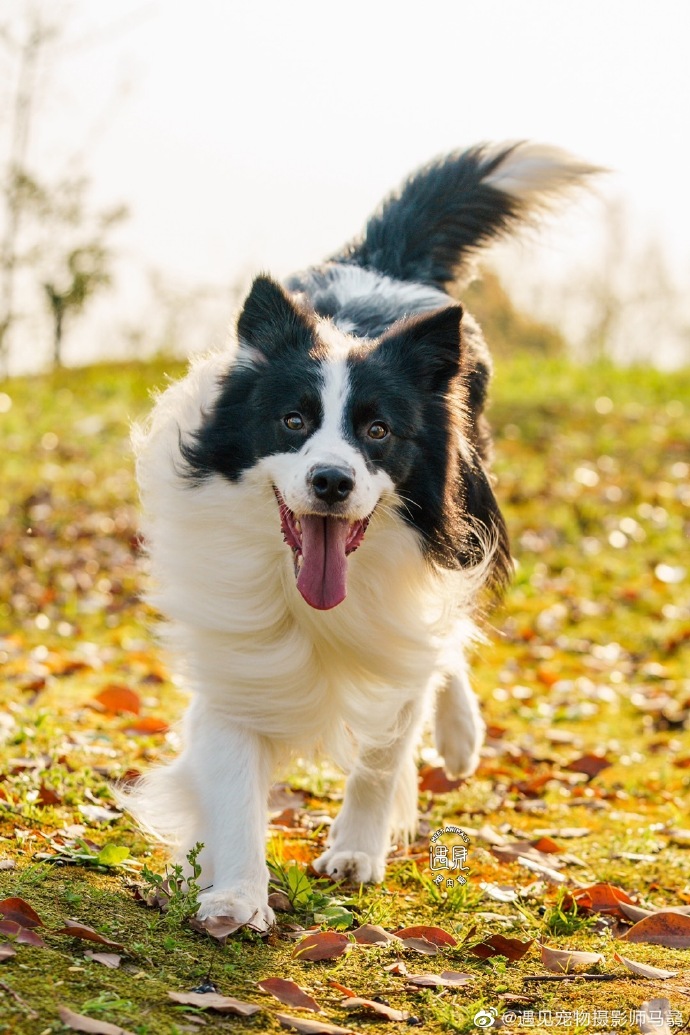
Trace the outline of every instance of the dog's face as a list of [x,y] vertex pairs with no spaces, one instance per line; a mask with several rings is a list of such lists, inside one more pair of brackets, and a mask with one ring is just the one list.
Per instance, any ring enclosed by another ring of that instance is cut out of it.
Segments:
[[449,437],[457,433],[449,417],[448,388],[459,369],[461,308],[456,305],[401,321],[375,341],[348,337],[301,306],[268,277],[258,277],[238,319],[239,357],[223,384],[218,401],[193,442],[182,447],[194,478],[216,472],[236,482],[250,468],[264,471],[276,498],[276,535],[282,530],[287,549],[292,550],[297,588],[310,606],[324,610],[337,606],[346,596],[348,558],[364,540],[369,522],[377,506],[397,507],[404,519],[424,532],[425,515],[442,504],[448,481]]

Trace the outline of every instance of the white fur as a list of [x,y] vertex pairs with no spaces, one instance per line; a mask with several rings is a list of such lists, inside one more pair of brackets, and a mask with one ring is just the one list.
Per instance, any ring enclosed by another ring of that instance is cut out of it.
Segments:
[[[196,362],[188,376],[160,396],[147,426],[135,432],[145,529],[152,570],[151,602],[173,621],[166,631],[170,648],[180,655],[194,699],[184,724],[184,751],[171,765],[151,771],[123,800],[145,827],[170,842],[181,860],[196,841],[204,841],[201,916],[222,914],[263,927],[271,923],[264,852],[266,798],[273,768],[293,750],[327,750],[350,773],[343,809],[331,832],[331,845],[315,864],[322,871],[359,880],[382,880],[392,829],[409,833],[415,827],[416,781],[413,751],[422,716],[442,672],[449,687],[440,700],[460,703],[462,736],[456,748],[445,747],[453,768],[467,773],[475,763],[483,726],[467,684],[461,648],[473,634],[467,606],[485,577],[484,567],[461,573],[435,573],[424,560],[415,533],[399,516],[392,484],[385,473],[370,474],[357,450],[342,437],[342,414],[348,392],[344,361],[348,340],[331,329],[330,353],[323,365],[323,399],[327,419],[300,452],[265,458],[234,483],[215,475],[197,487],[181,478],[180,438],[197,428],[216,397],[220,375],[235,361],[225,353]],[[348,595],[342,604],[326,613],[309,607],[296,589],[291,552],[282,541],[273,483],[297,512],[306,470],[325,459],[335,459],[355,469],[355,517],[374,513],[364,541],[348,562]]]
[[[573,156],[558,147],[529,143],[519,143],[491,173],[483,178],[483,182],[519,200],[525,207],[525,215],[545,209],[576,188],[582,188],[588,176],[602,170]],[[492,150],[487,148],[486,157],[492,158]],[[497,151],[506,148],[503,143]]]

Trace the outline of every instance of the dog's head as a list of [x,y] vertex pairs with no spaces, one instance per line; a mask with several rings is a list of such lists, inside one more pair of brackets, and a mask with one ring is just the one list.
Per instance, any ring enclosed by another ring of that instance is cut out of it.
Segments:
[[364,540],[370,520],[377,507],[397,508],[402,518],[421,532],[421,547],[436,561],[448,567],[462,566],[467,523],[463,518],[468,493],[462,489],[462,449],[458,399],[451,387],[457,383],[461,364],[461,306],[455,305],[401,320],[375,341],[346,336],[267,277],[256,278],[238,319],[238,358],[222,385],[218,400],[194,440],[180,447],[195,479],[216,472],[236,482],[249,468],[263,471],[272,486],[276,501],[276,524],[293,556],[297,588],[310,606],[324,610],[337,606],[346,596],[348,558]]

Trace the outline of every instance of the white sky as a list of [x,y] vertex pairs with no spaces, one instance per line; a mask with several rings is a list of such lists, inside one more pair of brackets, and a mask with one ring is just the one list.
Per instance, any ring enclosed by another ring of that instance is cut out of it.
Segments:
[[[150,266],[169,272],[181,286],[209,282],[221,286],[262,267],[280,275],[322,258],[355,233],[383,195],[418,165],[439,153],[483,140],[532,139],[556,144],[617,171],[604,190],[628,198],[637,234],[656,233],[670,253],[678,279],[690,273],[689,123],[690,119],[689,0],[432,0],[424,5],[403,0],[349,0],[348,4],[286,0],[84,0],[72,4],[66,39],[85,42],[65,46],[50,71],[32,143],[34,164],[57,175],[67,153],[77,153],[93,182],[95,204],[128,203],[132,216],[117,238],[122,251],[119,295],[103,299],[88,325],[89,336],[111,345],[120,325],[144,318],[136,282]],[[545,243],[547,266],[581,257],[596,233],[597,206],[584,205]],[[24,0],[0,0],[16,22]],[[77,347],[82,356],[89,351],[83,331]]]

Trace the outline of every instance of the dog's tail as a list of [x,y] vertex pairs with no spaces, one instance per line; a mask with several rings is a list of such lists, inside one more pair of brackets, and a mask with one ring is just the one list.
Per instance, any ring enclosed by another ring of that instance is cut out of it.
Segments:
[[498,145],[482,145],[438,159],[411,176],[398,191],[388,197],[367,224],[363,237],[347,245],[333,260],[371,269],[400,280],[415,281],[443,288],[463,275],[463,269],[476,251],[493,240],[507,235],[520,224],[540,215],[562,197],[583,184],[588,177],[603,170],[579,160],[557,148],[521,142]]

